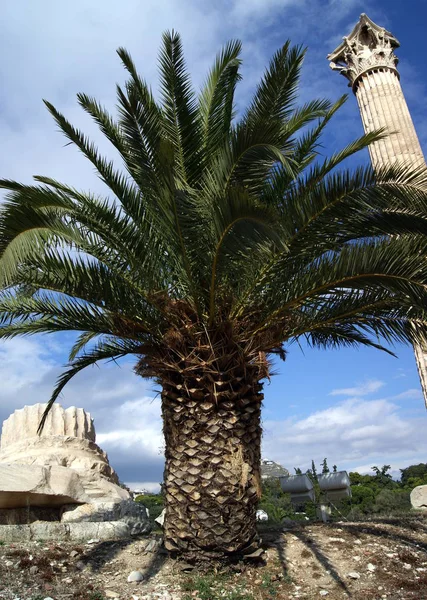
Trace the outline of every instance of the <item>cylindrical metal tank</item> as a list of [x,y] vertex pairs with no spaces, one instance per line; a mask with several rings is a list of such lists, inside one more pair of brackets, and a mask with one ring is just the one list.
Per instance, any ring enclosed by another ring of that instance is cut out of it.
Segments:
[[318,480],[319,486],[322,491],[336,490],[350,487],[350,480],[348,475],[346,471],[338,471],[340,472],[322,474],[318,476]]
[[351,497],[351,490],[348,486],[348,488],[345,488],[337,490],[329,490],[324,492],[325,497],[328,501],[332,502],[336,502]]
[[290,495],[290,499],[293,505],[299,505],[304,504],[308,502],[314,502],[315,500],[315,493],[314,488],[303,493],[291,493]]
[[288,493],[302,494],[309,491],[313,489],[313,484],[309,477],[305,475],[296,475],[285,477],[279,477],[281,486],[283,492]]

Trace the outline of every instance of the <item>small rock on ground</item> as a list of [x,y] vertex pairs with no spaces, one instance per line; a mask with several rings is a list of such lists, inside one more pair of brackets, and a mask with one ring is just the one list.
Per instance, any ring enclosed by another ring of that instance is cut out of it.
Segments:
[[132,571],[129,575],[127,579],[127,582],[139,582],[144,580],[144,575],[139,571]]

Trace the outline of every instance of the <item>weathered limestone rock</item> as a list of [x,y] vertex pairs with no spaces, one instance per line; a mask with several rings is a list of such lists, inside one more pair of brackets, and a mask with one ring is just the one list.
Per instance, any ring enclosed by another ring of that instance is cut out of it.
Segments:
[[132,500],[124,500],[120,503],[114,502],[99,502],[91,504],[85,504],[78,506],[64,506],[61,522],[66,523],[91,522],[103,522],[120,521],[126,523],[130,530],[131,535],[136,535],[148,532],[150,527],[146,508],[140,504],[136,503]]
[[411,492],[410,497],[412,507],[419,510],[427,510],[427,485],[416,486]]
[[86,493],[79,477],[73,470],[58,466],[44,467],[37,466],[0,464],[0,508],[16,508],[30,506],[59,506],[69,503],[83,503],[90,500]]
[[101,476],[94,476],[93,473],[87,472],[77,471],[80,479],[90,502],[121,502],[130,498],[129,492],[125,489]]
[[51,436],[44,435],[24,439],[13,443],[0,450],[0,463],[27,465],[50,466],[59,466],[71,468],[81,475],[89,475],[91,479],[104,478],[114,484],[118,484],[118,478],[113,468],[109,464],[107,455],[92,441],[85,439],[59,435]]
[[0,463],[48,466],[54,465],[72,468],[80,474],[90,474],[94,480],[99,475],[115,484],[119,483],[117,475],[109,464],[108,457],[95,442],[96,437],[94,425],[90,415],[82,409],[73,407],[66,409],[59,405],[53,405],[41,435],[37,435],[37,429],[45,409],[46,404],[37,404],[32,406],[27,406],[14,412],[3,424],[0,448]]
[[[0,451],[0,464],[9,464],[68,467],[78,473],[88,488],[89,495],[95,498],[107,496],[109,500],[128,498],[129,494],[116,486],[108,486],[107,482],[118,485],[118,476],[110,465],[107,456],[95,442],[95,428],[89,413],[74,407],[66,409],[59,405],[53,406],[41,435],[37,435],[37,429],[45,409],[46,404],[37,404],[15,411],[3,424]],[[116,487],[120,490],[112,493]]]
[[67,524],[38,521],[31,524],[25,525],[2,525],[0,530],[2,541],[8,543],[39,540],[73,541],[82,542],[92,539],[107,540],[113,540],[128,539],[130,536],[130,531],[128,525],[121,521],[101,523],[71,523]]
[[[44,426],[42,434],[43,438],[50,436],[68,436],[92,441],[95,442],[95,430],[90,414],[80,408],[72,407],[65,409],[60,404],[54,404],[51,409]],[[15,411],[9,418],[4,421],[2,431],[0,442],[0,448],[3,452],[7,446],[26,439],[38,437],[37,430],[46,406],[45,404],[35,404]]]
[[113,521],[109,522],[98,522],[90,523],[92,522],[61,524],[67,531],[68,539],[75,541],[84,541],[93,539],[106,540],[128,539],[131,535],[131,533],[127,524],[121,521]]
[[[119,485],[117,475],[110,465],[107,456],[95,442],[95,430],[91,416],[82,409],[73,408],[65,410],[59,405],[55,405],[40,436],[36,432],[46,406],[39,404],[18,410],[4,422],[1,439],[0,458],[0,524],[25,524],[35,528],[47,528],[46,536],[53,538],[57,535],[72,539],[86,538],[81,533],[81,529],[99,531],[103,539],[113,539],[147,532],[150,528],[148,516],[145,508],[132,502],[128,491]],[[6,525],[1,525],[2,536]],[[108,528],[107,524],[120,523]],[[93,534],[88,537],[99,537]]]

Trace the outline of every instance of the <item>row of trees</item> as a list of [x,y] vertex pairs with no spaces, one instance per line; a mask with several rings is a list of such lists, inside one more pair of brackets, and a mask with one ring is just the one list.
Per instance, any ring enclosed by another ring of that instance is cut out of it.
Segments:
[[351,501],[342,501],[344,511],[351,512],[356,516],[362,515],[390,513],[411,510],[410,493],[415,486],[427,484],[427,464],[421,463],[417,465],[413,465],[401,470],[400,480],[393,479],[390,473],[390,465],[385,465],[380,468],[376,466],[372,467],[373,475],[363,475],[353,472],[349,474],[352,488],[352,496]]
[[[411,510],[410,497],[411,489],[419,485],[427,485],[427,463],[421,463],[400,470],[401,474],[399,480],[393,479],[390,465],[376,466],[372,467],[373,474],[361,474],[357,472],[349,472],[352,494],[352,499],[341,501],[333,512],[336,517],[346,516],[348,518],[357,519],[372,515],[389,515]],[[271,522],[278,523],[285,518],[296,520],[308,518],[316,518],[316,507],[314,503],[308,503],[304,508],[304,515],[294,509],[290,500],[290,495],[282,492],[278,478],[272,478],[263,482],[263,492],[259,508],[266,511]],[[151,522],[155,526],[155,518],[159,516],[164,507],[164,499],[163,494],[147,494],[137,496],[136,501],[141,503],[148,508]],[[314,461],[310,469],[305,472],[317,483],[317,473],[337,472],[338,468],[335,464],[330,470],[326,457],[321,464],[318,471]],[[294,468],[296,474],[304,474],[300,468]]]
[[[349,472],[352,495],[351,499],[342,500],[333,511],[333,516],[339,518],[343,516],[354,519],[362,518],[372,515],[388,515],[411,510],[410,493],[413,488],[419,485],[427,485],[427,462],[401,469],[400,480],[392,478],[390,465],[376,466],[372,467],[373,474],[362,474],[355,472]],[[279,480],[270,479],[263,483],[263,493],[259,507],[267,512],[271,521],[279,522],[286,517],[295,519],[316,517],[316,505],[312,503],[307,503],[304,508],[304,515],[299,514],[292,505],[289,494],[284,494],[281,489]],[[313,460],[312,466],[306,473],[316,485],[318,472]],[[331,472],[325,458],[319,470],[323,473]],[[295,474],[303,474],[301,469],[295,468]],[[337,469],[335,464],[332,469],[335,473]]]

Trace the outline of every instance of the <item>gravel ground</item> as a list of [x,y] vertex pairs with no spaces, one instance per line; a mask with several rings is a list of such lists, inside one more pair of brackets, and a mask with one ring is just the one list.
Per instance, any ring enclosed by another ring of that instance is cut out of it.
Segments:
[[[379,520],[360,523],[343,522],[328,525],[316,524],[300,525],[279,530],[267,529],[261,532],[265,554],[257,563],[243,561],[226,568],[217,566],[196,567],[169,559],[162,547],[160,534],[154,534],[134,540],[117,542],[101,542],[94,540],[84,544],[45,542],[2,544],[0,526],[0,600],[103,600],[108,598],[122,600],[270,600],[326,598],[332,600],[351,598],[358,600],[427,600],[427,517],[415,516],[402,519]],[[129,582],[131,576],[142,581]]]

